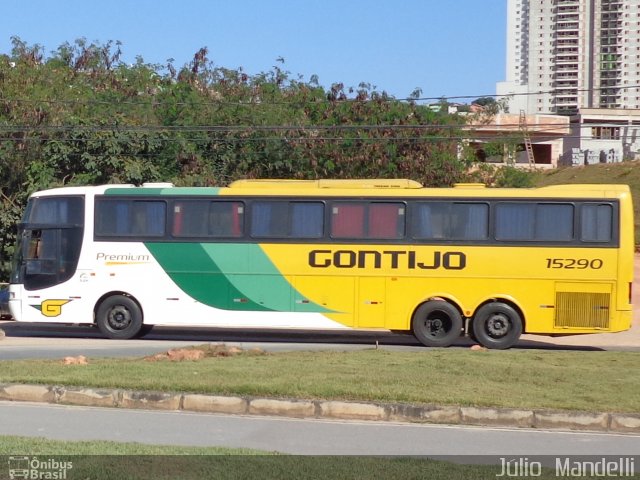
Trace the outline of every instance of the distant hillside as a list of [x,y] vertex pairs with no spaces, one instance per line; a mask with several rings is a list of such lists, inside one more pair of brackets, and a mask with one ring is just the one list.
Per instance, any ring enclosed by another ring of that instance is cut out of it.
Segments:
[[573,167],[541,172],[535,175],[535,186],[542,186],[562,184],[576,184],[580,183],[589,184],[603,184],[607,183],[614,184],[626,184],[630,186],[634,200],[635,230],[636,245],[640,244],[640,161],[632,161],[614,164],[602,164],[580,167]]

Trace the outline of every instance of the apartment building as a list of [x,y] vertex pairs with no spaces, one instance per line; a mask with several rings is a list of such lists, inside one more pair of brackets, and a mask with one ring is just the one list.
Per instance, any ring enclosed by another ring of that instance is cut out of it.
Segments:
[[572,135],[565,137],[563,151],[558,160],[559,164],[574,165],[640,159],[640,0],[507,0],[507,56],[506,81],[497,84],[497,95],[509,95],[509,111],[513,113],[525,112],[529,115],[561,115],[570,117]]
[[497,95],[512,95],[509,106],[511,112],[525,111],[530,114],[575,114],[581,109],[640,109],[640,0],[508,0],[507,25],[507,64],[506,81],[497,85]]

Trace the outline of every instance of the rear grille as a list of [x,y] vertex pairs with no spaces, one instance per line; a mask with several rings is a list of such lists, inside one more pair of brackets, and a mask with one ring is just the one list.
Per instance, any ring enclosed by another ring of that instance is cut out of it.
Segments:
[[556,292],[555,323],[555,327],[563,328],[592,328],[609,329],[610,307],[610,299],[611,295],[607,293],[588,293],[566,292]]

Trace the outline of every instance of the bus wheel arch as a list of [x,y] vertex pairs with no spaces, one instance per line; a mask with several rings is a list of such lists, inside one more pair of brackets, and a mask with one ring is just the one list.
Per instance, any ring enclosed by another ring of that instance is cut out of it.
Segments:
[[411,318],[411,330],[418,340],[426,346],[431,347],[447,347],[460,337],[463,329],[463,319],[462,314],[458,306],[454,303],[442,297],[432,297],[418,306],[414,311]]
[[525,329],[525,318],[522,311],[518,305],[511,301],[501,298],[494,298],[484,303],[478,307],[473,316],[469,325],[469,336],[486,348],[495,349],[508,349],[516,343]]
[[132,296],[124,292],[115,291],[107,293],[100,298],[96,304],[94,311],[94,321],[100,331],[107,337],[113,339],[130,339],[136,337],[143,331],[144,323],[144,317],[142,308],[139,302]]

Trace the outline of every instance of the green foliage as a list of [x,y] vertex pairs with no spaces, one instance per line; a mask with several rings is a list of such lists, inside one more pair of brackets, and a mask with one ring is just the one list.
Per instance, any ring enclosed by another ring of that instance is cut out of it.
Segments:
[[486,97],[481,97],[476,99],[471,103],[473,104],[481,106],[491,106],[497,103],[494,97],[488,97],[484,96]]
[[532,172],[514,167],[510,166],[505,166],[498,170],[495,180],[495,186],[500,187],[529,188],[534,186],[534,177]]
[[470,181],[483,183],[487,186],[509,188],[527,188],[534,187],[536,183],[536,172],[507,165],[494,165],[481,163],[474,166],[473,170],[469,172],[468,179]]
[[364,82],[354,89],[338,83],[326,90],[319,86],[316,76],[309,81],[290,75],[280,57],[271,71],[250,75],[242,70],[219,67],[209,60],[207,48],[200,49],[188,64],[176,69],[171,60],[166,66],[147,64],[139,57],[134,65],[122,63],[120,42],[92,43],[83,38],[62,45],[47,56],[40,45],[29,45],[15,36],[11,53],[0,56],[0,197],[3,209],[0,218],[0,278],[6,276],[15,225],[28,195],[33,191],[63,185],[171,181],[178,185],[207,186],[222,185],[239,178],[314,178],[399,177],[414,179],[431,186],[445,186],[465,179],[466,164],[457,160],[457,139],[464,119],[419,105],[414,101],[398,101]]
[[[6,456],[28,454],[48,458],[54,457],[60,464],[68,462],[73,467],[68,477],[98,480],[199,480],[203,478],[212,478],[223,480],[258,478],[262,480],[274,480],[303,479],[307,480],[354,479],[382,480],[402,478],[409,480],[427,479],[434,480],[495,480],[502,468],[499,464],[491,465],[460,464],[420,457],[324,455],[289,455],[256,450],[220,447],[189,447],[103,441],[64,441],[35,437],[1,436],[0,441],[0,455]],[[557,478],[551,469],[543,469],[541,475],[535,477],[545,480]],[[46,470],[42,470],[42,477],[45,478]]]
[[426,349],[422,351],[400,352],[373,349],[345,352],[292,352],[258,355],[245,352],[232,356],[208,356],[213,346],[198,347],[206,352],[205,358],[196,362],[150,361],[143,359],[108,359],[92,358],[88,364],[62,367],[59,360],[33,360],[3,361],[0,373],[0,382],[103,388],[131,389],[142,391],[181,392],[275,398],[294,398],[375,402],[398,402],[421,405],[433,404],[483,407],[557,409],[590,411],[604,409],[613,412],[640,413],[640,387],[637,381],[637,366],[640,359],[640,352],[612,352],[516,350],[478,352],[456,349]]
[[505,154],[505,144],[498,142],[487,142],[482,145],[482,148],[488,158],[489,157],[498,156],[503,157]]

